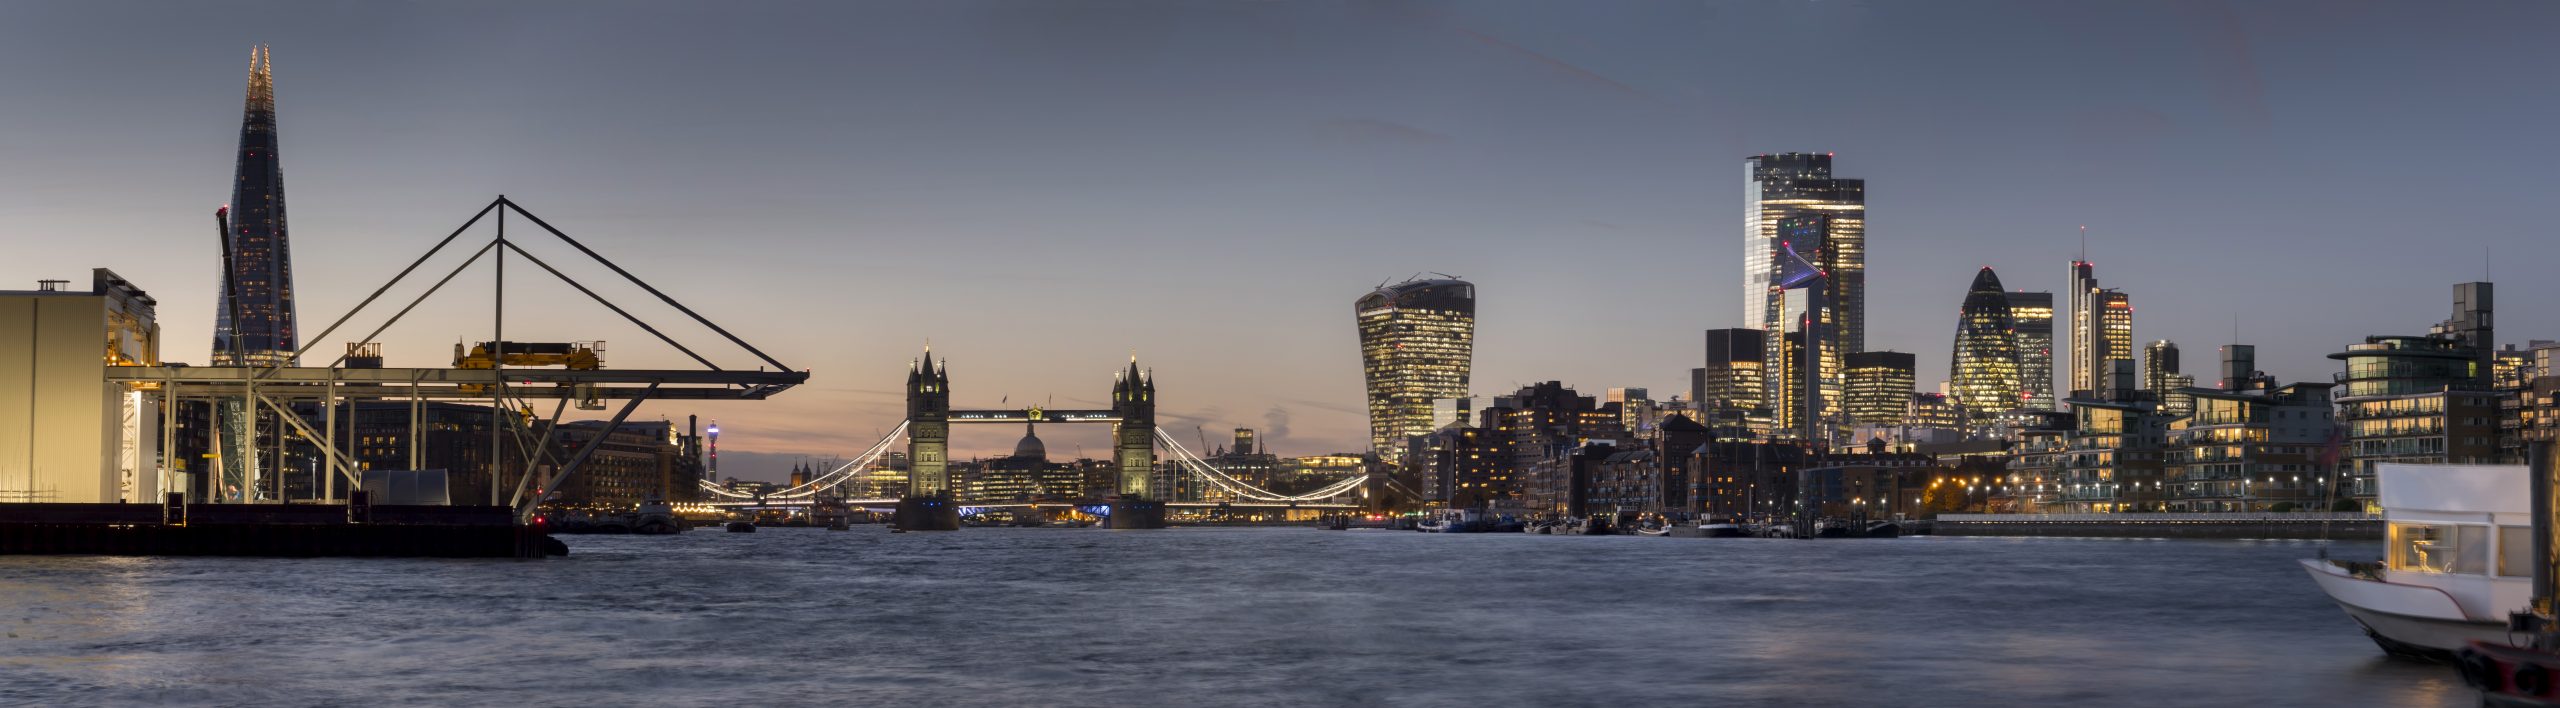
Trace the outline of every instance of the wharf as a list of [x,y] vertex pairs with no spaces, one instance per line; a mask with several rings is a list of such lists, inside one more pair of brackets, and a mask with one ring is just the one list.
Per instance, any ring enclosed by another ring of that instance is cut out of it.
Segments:
[[492,506],[419,506],[344,504],[74,504],[25,503],[0,505],[0,555],[68,554],[158,556],[538,558],[566,553],[542,526],[519,525],[511,508]]
[[2276,513],[2233,512],[2222,513],[1977,514],[1940,514],[1935,519],[1934,534],[1944,536],[2011,536],[2264,539],[2306,539],[2373,540],[2383,538],[2383,523],[2379,515],[2339,512],[2298,512]]

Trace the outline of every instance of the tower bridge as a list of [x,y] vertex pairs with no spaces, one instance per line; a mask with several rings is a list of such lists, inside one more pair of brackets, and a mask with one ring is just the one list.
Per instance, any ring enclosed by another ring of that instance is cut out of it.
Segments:
[[[965,510],[1065,506],[1074,502],[977,503],[955,496],[948,452],[952,425],[1040,423],[1112,425],[1112,487],[1109,496],[1088,505],[1104,517],[1107,529],[1162,528],[1168,507],[1226,506],[1237,507],[1352,509],[1364,495],[1369,475],[1355,475],[1303,494],[1282,494],[1258,487],[1218,468],[1155,426],[1156,382],[1134,357],[1114,378],[1109,409],[956,409],[951,406],[948,363],[935,361],[929,347],[908,369],[906,418],[861,454],[799,485],[762,494],[739,492],[705,480],[700,483],[714,506],[791,506],[833,501],[859,506],[895,505],[894,525],[901,530],[957,530]],[[844,488],[867,489],[873,464],[903,438],[910,463],[905,486],[898,498],[845,498]],[[1176,489],[1155,489],[1160,450],[1181,474],[1197,480],[1224,499],[1175,499]]]

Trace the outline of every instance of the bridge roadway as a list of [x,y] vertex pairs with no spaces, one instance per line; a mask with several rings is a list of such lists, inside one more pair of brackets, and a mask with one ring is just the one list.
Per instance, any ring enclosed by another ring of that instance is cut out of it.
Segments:
[[[1295,503],[1248,501],[1231,502],[1167,502],[1166,507],[1177,508],[1290,509],[1322,509],[1349,510],[1365,508],[1358,504],[1301,502]],[[1003,503],[964,503],[960,505],[964,516],[987,510],[1002,509],[1069,507],[1084,508],[1105,506],[1102,500],[1080,501],[1017,502]],[[806,499],[765,502],[753,500],[698,502],[699,505],[725,509],[775,508],[780,509],[804,508],[811,505]],[[877,511],[893,509],[899,500],[895,498],[832,500],[848,506]]]

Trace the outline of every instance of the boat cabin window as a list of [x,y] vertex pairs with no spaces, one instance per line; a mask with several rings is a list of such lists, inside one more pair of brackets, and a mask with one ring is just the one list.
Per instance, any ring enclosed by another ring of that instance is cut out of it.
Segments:
[[2487,575],[2489,571],[2489,527],[2472,525],[2394,524],[2389,527],[2391,552],[2389,560],[2391,569],[2423,572]]
[[2513,577],[2530,577],[2534,574],[2533,539],[2533,529],[2528,526],[2499,526],[2498,575]]

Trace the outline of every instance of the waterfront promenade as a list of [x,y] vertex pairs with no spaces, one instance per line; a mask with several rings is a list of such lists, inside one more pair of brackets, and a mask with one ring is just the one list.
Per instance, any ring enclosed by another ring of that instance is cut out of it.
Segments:
[[2383,537],[2383,522],[2377,514],[2339,512],[2293,512],[2281,513],[2233,512],[2219,513],[1998,514],[1940,514],[1934,521],[1934,534],[1946,536],[2015,536],[2263,539],[2354,539],[2377,540]]

